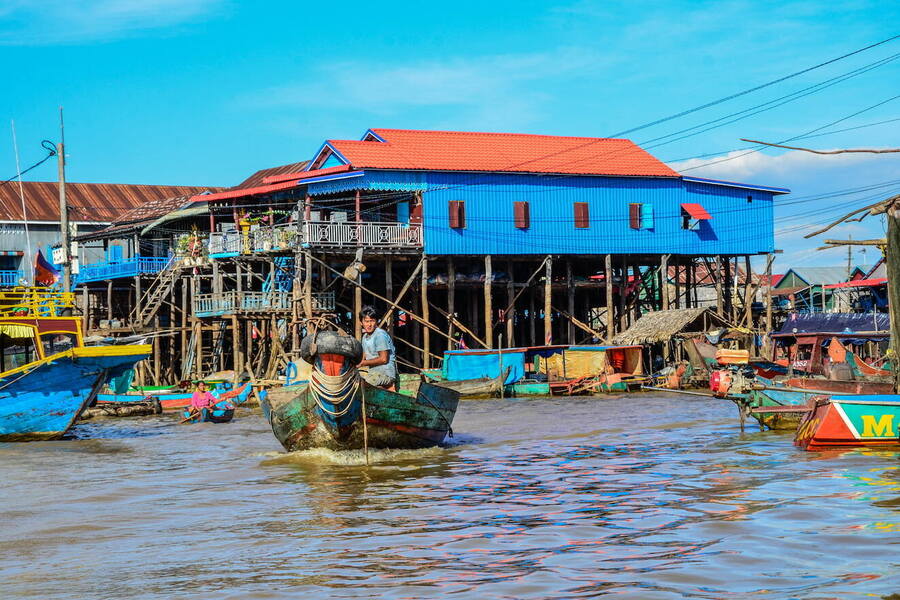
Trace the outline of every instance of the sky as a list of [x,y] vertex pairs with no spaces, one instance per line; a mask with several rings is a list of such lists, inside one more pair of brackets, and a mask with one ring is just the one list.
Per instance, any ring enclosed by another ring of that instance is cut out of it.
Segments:
[[[0,54],[5,73],[0,115],[0,180],[16,174],[10,122],[14,119],[23,169],[44,157],[41,139],[59,140],[58,109],[64,107],[69,181],[230,186],[258,169],[309,159],[325,139],[358,139],[366,129],[374,127],[512,132],[605,137],[622,133],[683,174],[791,188],[792,194],[776,199],[776,272],[794,264],[816,265],[847,264],[847,250],[815,251],[820,244],[802,236],[844,213],[900,192],[900,154],[850,154],[826,156],[779,149],[754,150],[741,137],[819,149],[900,147],[900,39],[683,116],[635,130],[641,126],[770,82],[900,34],[900,3],[893,1],[798,2],[784,1],[597,2],[459,1],[451,3],[310,3],[225,0],[0,0]],[[880,216],[835,228],[828,237],[875,238],[884,234]],[[52,160],[26,175],[30,180],[55,180],[57,167]],[[854,250],[853,263],[874,262],[880,254],[871,247],[866,255]]]

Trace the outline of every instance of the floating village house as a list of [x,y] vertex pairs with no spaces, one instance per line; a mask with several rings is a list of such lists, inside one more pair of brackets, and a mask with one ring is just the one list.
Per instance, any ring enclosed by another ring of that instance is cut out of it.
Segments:
[[[751,291],[733,294],[734,272],[752,256],[773,252],[773,198],[786,189],[682,176],[628,140],[511,134],[372,129],[357,140],[327,140],[308,161],[259,172],[237,187],[176,200],[152,213],[82,237],[80,241],[127,239],[163,266],[149,282],[129,274],[114,286],[81,278],[82,305],[92,330],[104,325],[109,332],[158,332],[151,378],[166,381],[232,368],[266,379],[297,352],[301,337],[315,328],[336,325],[352,333],[357,327],[354,314],[365,303],[389,310],[385,326],[394,334],[401,366],[434,367],[445,349],[594,342],[611,339],[647,311],[696,306],[697,269],[719,289],[718,311],[728,318],[745,314]],[[120,301],[111,301],[112,287],[121,287]]]

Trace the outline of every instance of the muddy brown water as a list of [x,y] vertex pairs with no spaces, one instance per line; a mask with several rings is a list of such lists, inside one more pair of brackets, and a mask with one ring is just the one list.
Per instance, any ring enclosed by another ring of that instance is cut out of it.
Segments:
[[91,598],[596,598],[873,598],[900,592],[900,453],[889,451],[803,452],[791,446],[791,434],[739,430],[734,409],[729,403],[701,398],[650,394],[619,397],[462,402],[454,424],[455,436],[448,447],[419,451],[373,452],[367,468],[360,453],[307,452],[285,455],[256,409],[241,409],[232,424],[179,425],[176,415],[78,424],[71,439],[57,442],[0,445],[0,598],[80,599]]

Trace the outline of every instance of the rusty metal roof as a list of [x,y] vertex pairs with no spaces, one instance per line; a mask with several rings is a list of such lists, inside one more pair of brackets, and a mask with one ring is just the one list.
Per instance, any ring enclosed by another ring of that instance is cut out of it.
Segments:
[[260,187],[266,183],[264,180],[269,177],[280,175],[301,172],[306,166],[309,161],[304,161],[260,170],[254,173],[237,185],[228,190],[238,190],[248,188]]
[[[113,222],[132,209],[153,202],[180,196],[191,196],[207,191],[217,191],[222,188],[207,186],[180,186],[125,184],[67,183],[66,189],[70,220],[74,222],[95,222],[104,223]],[[22,182],[28,221],[59,221],[58,203],[59,199],[58,183],[54,182]],[[18,182],[11,182],[0,186],[0,221],[23,221]]]

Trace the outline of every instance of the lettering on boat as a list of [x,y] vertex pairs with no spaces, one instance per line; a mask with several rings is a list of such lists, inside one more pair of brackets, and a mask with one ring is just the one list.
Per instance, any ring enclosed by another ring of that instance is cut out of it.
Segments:
[[864,429],[861,437],[893,437],[894,433],[893,418],[894,414],[883,414],[877,421],[874,415],[860,415]]

